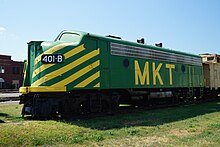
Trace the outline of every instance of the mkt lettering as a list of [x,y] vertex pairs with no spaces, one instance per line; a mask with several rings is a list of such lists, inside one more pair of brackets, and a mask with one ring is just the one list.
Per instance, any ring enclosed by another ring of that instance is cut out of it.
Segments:
[[173,85],[173,69],[175,69],[175,65],[173,64],[169,64],[159,63],[157,66],[155,62],[152,62],[152,69],[151,71],[149,67],[149,63],[148,61],[146,62],[145,63],[143,68],[140,68],[140,66],[138,60],[136,60],[134,61],[135,75],[135,85],[150,85],[150,70],[152,73],[152,77],[153,85],[157,85],[157,82],[158,80],[160,85],[164,85],[163,79],[162,79],[160,71],[163,67],[164,68],[166,69],[169,76],[169,85]]

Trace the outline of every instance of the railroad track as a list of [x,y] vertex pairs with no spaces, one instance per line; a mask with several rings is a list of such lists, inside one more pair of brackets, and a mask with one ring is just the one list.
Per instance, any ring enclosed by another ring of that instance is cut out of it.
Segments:
[[[141,112],[148,110],[158,109],[174,107],[178,107],[194,105],[203,103],[210,102],[220,101],[220,96],[219,96],[216,98],[203,99],[201,100],[188,103],[183,103],[185,102],[173,104],[165,104],[155,105],[135,106],[129,105],[123,106],[119,106],[119,109],[113,112],[108,112],[90,113],[77,115],[65,118],[57,117],[58,118],[53,118],[51,119],[60,120],[64,120],[62,119],[69,121],[81,120],[90,119],[98,117],[109,116],[117,114],[125,114]],[[30,119],[32,119],[31,117]]]
[[19,95],[21,94],[19,93],[0,93],[0,102],[9,101],[16,101],[20,100]]

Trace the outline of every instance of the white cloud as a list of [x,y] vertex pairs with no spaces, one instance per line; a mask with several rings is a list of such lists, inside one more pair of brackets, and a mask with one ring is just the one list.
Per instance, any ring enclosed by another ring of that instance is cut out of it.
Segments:
[[0,33],[2,33],[6,31],[6,28],[0,26]]
[[11,55],[13,60],[18,61],[23,61],[26,57],[26,41],[22,38],[16,34],[11,32],[7,29],[4,27],[0,26],[0,54],[7,55]]

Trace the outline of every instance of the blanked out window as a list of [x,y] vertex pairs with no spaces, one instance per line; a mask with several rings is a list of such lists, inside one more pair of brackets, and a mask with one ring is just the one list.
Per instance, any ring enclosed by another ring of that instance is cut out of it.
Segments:
[[217,70],[214,70],[214,76],[216,80],[218,78],[217,74]]
[[5,68],[2,66],[0,66],[0,73],[5,73]]
[[213,56],[211,57],[207,57],[207,61],[211,61],[215,59],[214,58]]
[[18,67],[14,67],[12,68],[13,74],[20,74],[20,68]]

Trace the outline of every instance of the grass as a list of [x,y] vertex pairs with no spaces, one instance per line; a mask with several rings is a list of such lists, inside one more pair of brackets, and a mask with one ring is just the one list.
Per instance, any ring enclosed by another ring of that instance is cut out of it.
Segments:
[[106,116],[89,119],[66,121],[68,120],[64,120],[54,121],[56,120],[40,121],[24,119],[20,116],[21,109],[21,105],[15,104],[0,104],[0,146],[77,146],[220,146],[220,102],[210,102],[210,103],[179,107],[167,108],[153,110],[139,111],[127,114],[117,114],[110,116]]

